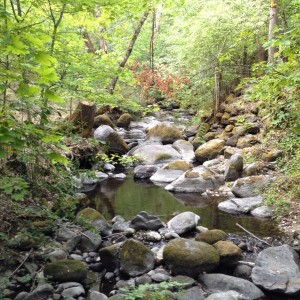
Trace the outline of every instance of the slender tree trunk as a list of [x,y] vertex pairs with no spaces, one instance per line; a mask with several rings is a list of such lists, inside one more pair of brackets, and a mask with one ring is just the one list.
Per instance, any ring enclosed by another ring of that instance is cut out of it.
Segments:
[[[275,32],[276,27],[278,23],[278,0],[271,0],[270,12],[269,31],[268,40],[270,41],[274,39],[276,35]],[[275,47],[270,47],[268,51],[268,62],[270,63],[274,63],[275,58],[274,58],[276,51],[277,53],[277,48]]]
[[256,56],[256,62],[260,63],[261,62],[266,62],[268,57],[268,53],[267,52],[263,46],[259,37],[257,37],[256,42],[256,47],[257,51]]
[[216,117],[217,113],[219,110],[220,104],[221,80],[221,72],[218,66],[216,67],[215,68],[215,88],[214,97],[215,95],[214,104],[214,120]]
[[243,47],[242,64],[242,70],[241,74],[242,78],[244,78],[248,76],[248,48],[246,44]]
[[[108,54],[108,46],[106,41],[102,36],[100,39],[99,46],[101,50],[102,50],[104,54]],[[106,30],[105,28],[100,28],[99,33],[100,33],[100,37]]]
[[154,43],[155,37],[156,21],[156,11],[157,10],[153,9],[152,27],[152,32],[150,40],[150,67],[153,72],[154,70]]
[[[121,67],[119,68],[124,68],[131,54],[136,41],[145,22],[150,12],[146,11],[140,21],[132,37],[128,47],[125,55],[122,61],[119,66]],[[114,78],[113,79],[109,87],[109,91],[112,95],[114,92],[115,88],[119,78],[118,76]]]
[[84,40],[87,50],[88,53],[94,53],[95,55],[95,51],[96,51],[94,47],[93,43],[88,33],[84,28],[83,31],[83,36]]

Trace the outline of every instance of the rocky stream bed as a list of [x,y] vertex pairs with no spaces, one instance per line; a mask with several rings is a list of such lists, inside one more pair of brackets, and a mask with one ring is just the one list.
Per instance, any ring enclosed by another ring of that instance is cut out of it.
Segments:
[[[82,206],[76,218],[76,224],[64,223],[59,224],[59,230],[52,235],[52,242],[45,247],[24,252],[24,258],[17,269],[4,271],[2,275],[11,280],[3,291],[4,299],[27,300],[44,299],[93,300],[114,299],[166,299],[189,300],[280,299],[300,299],[300,274],[298,246],[300,240],[294,239],[288,244],[272,220],[274,213],[271,207],[266,206],[260,191],[281,174],[275,171],[276,158],[282,155],[280,151],[269,149],[261,153],[262,160],[246,163],[251,151],[260,151],[259,144],[265,128],[253,106],[247,113],[226,109],[219,117],[219,122],[210,126],[204,123],[200,126],[186,126],[191,116],[184,113],[171,111],[155,117],[147,117],[137,123],[126,119],[117,122],[118,126],[98,123],[93,138],[110,145],[110,151],[124,155],[131,160],[131,168],[121,172],[111,163],[94,163],[92,176],[90,171],[80,178],[74,178],[82,191],[76,195]],[[236,226],[236,232],[219,222],[203,221],[213,219],[212,213],[202,214],[201,208],[209,206],[212,202],[225,219],[231,219],[247,228],[250,235]],[[132,182],[160,187],[158,188],[165,193],[152,195],[147,189],[139,196],[133,192],[138,189]],[[121,200],[117,202],[111,196],[118,192],[106,183],[112,180],[122,183],[130,178],[131,184],[118,191]],[[138,211],[131,210],[129,202],[124,202],[124,195],[128,196],[126,201],[139,202]],[[165,211],[161,210],[160,204],[169,197],[173,197]],[[129,206],[130,215],[123,215],[124,206]],[[266,228],[265,232],[258,230],[255,224]],[[151,205],[151,198],[160,197]],[[175,204],[176,198],[180,200],[180,205]],[[243,223],[242,214],[248,222]],[[139,296],[132,298],[138,290]]]

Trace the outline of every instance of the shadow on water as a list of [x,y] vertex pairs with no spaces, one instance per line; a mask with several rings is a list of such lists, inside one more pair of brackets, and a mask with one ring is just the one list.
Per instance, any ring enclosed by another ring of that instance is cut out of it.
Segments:
[[168,221],[177,212],[191,211],[202,217],[198,225],[204,226],[210,229],[219,228],[229,233],[244,233],[235,225],[238,223],[255,234],[262,236],[279,235],[279,232],[274,221],[268,220],[263,220],[252,217],[231,215],[218,210],[217,206],[220,201],[224,201],[224,197],[203,196],[195,193],[177,193],[173,194],[154,184],[149,182],[135,181],[131,175],[126,180],[122,181],[111,178],[99,184],[93,192],[88,194],[91,201],[91,206],[103,214],[108,220],[112,219],[115,215],[121,215],[127,220],[132,219],[135,215],[141,211],[146,211],[151,214],[158,215],[164,221]]

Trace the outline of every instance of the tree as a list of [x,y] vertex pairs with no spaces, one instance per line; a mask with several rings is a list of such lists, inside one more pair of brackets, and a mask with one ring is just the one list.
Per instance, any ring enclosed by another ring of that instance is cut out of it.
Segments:
[[[268,40],[271,41],[275,38],[276,34],[276,28],[278,24],[278,1],[276,0],[271,0],[270,11],[269,29]],[[275,54],[277,51],[276,47],[272,46],[268,48],[268,61],[269,63],[273,63],[275,59]]]

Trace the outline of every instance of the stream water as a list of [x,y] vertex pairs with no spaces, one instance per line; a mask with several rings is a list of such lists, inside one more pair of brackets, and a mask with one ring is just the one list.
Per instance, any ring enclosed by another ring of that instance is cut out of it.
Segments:
[[114,216],[119,215],[123,216],[126,220],[130,220],[141,211],[146,211],[151,214],[158,215],[164,221],[168,221],[177,212],[191,211],[199,215],[201,218],[199,225],[212,229],[221,229],[229,233],[245,233],[235,225],[238,223],[253,233],[262,237],[279,235],[279,231],[274,221],[270,220],[260,219],[243,215],[231,215],[218,210],[217,206],[220,201],[224,201],[224,197],[203,196],[196,193],[171,193],[167,191],[162,187],[155,185],[149,181],[134,180],[133,176],[130,172],[127,178],[123,181],[111,178],[98,184],[94,191],[88,194],[94,208],[100,212],[110,221]]

